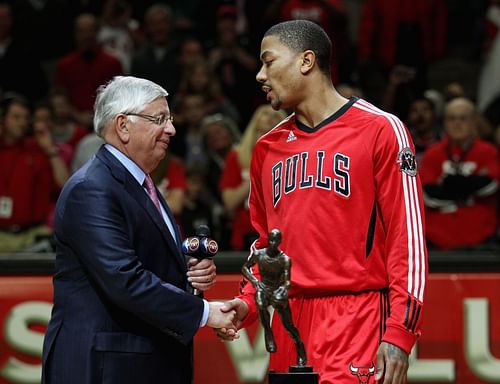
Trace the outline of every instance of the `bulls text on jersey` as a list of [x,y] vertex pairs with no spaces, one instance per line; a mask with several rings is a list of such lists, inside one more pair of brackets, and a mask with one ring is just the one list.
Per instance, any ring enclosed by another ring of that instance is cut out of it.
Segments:
[[289,194],[296,190],[297,186],[299,189],[314,188],[312,187],[328,190],[332,190],[332,177],[333,179],[333,191],[344,197],[350,197],[350,176],[349,172],[350,162],[349,156],[337,152],[333,157],[333,163],[331,166],[332,173],[329,168],[324,169],[330,165],[325,163],[325,150],[318,150],[316,153],[316,170],[308,168],[310,152],[304,152],[296,154],[278,162],[272,167],[273,205],[276,207],[283,194]]

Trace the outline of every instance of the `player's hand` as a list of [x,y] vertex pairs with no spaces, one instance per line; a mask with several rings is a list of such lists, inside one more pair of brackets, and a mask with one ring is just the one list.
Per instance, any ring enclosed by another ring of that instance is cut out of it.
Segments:
[[197,289],[201,291],[205,291],[212,287],[216,280],[216,268],[214,263],[212,259],[205,259],[199,260],[195,258],[190,258],[188,262],[188,273],[187,271],[188,281],[191,283],[192,287]]
[[239,299],[234,299],[224,303],[224,305],[221,309],[222,312],[236,311],[236,315],[234,318],[233,324],[235,329],[222,327],[223,328],[216,329],[216,333],[219,338],[223,341],[231,341],[239,338],[239,334],[235,331],[240,328],[242,322],[248,314],[249,309],[247,304],[243,300]]
[[375,381],[380,380],[380,384],[402,384],[406,383],[407,375],[407,371],[409,366],[408,359],[408,354],[400,348],[392,344],[386,342],[382,342],[378,349],[376,357],[376,368]]

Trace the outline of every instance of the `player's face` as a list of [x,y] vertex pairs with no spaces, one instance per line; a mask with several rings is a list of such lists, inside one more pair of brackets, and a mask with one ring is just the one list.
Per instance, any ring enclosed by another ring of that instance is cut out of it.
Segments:
[[299,89],[298,82],[298,74],[300,74],[300,54],[291,50],[285,45],[279,41],[278,37],[270,35],[263,38],[261,45],[261,56],[262,66],[256,77],[257,81],[262,84],[262,89],[267,95],[267,99],[275,110],[291,108],[298,104],[297,98]]

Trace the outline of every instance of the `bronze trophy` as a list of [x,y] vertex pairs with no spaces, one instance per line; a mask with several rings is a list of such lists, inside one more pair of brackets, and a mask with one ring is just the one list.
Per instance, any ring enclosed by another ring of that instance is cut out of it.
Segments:
[[[272,306],[279,315],[285,328],[295,343],[297,354],[297,364],[289,367],[289,372],[268,372],[268,384],[317,384],[319,380],[318,374],[312,371],[312,367],[306,365],[307,359],[305,348],[298,331],[293,322],[287,294],[291,284],[291,259],[282,251],[278,248],[282,238],[279,229],[273,229],[268,236],[268,247],[254,251],[242,267],[242,275],[251,282],[256,289],[255,300],[259,313],[260,320],[265,332],[265,342],[267,351],[271,353],[276,352],[277,348],[270,324],[270,315],[268,311],[268,306]],[[261,277],[260,281],[252,274],[251,267],[256,264],[258,265]]]

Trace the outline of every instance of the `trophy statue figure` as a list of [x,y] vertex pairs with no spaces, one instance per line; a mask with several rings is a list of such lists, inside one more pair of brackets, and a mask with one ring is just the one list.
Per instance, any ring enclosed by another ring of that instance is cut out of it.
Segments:
[[[259,313],[260,320],[265,332],[265,343],[267,351],[271,353],[277,350],[270,324],[270,315],[268,311],[268,306],[271,305],[277,312],[281,318],[283,325],[295,343],[297,354],[297,364],[296,368],[306,367],[307,358],[305,348],[298,331],[293,322],[287,294],[291,284],[291,259],[282,251],[278,248],[282,238],[279,230],[273,229],[268,235],[268,247],[254,251],[242,267],[242,275],[252,283],[256,290],[255,299]],[[261,277],[260,281],[252,274],[251,267],[256,264],[258,265]]]

